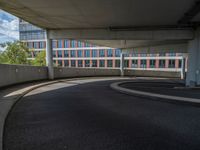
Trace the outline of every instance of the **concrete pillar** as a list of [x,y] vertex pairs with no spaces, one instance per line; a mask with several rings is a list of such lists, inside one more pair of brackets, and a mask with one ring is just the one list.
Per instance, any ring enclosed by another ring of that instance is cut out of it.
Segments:
[[192,87],[198,85],[200,85],[200,58],[199,60],[200,56],[200,28],[195,31],[195,36],[193,40],[189,41],[188,46],[188,51],[189,55],[188,60],[188,67],[186,79],[186,86],[190,86]]
[[121,76],[124,76],[124,55],[121,51],[120,60],[120,68]]
[[46,63],[48,64],[46,64],[48,68],[48,78],[51,80],[55,79],[54,78],[54,74],[53,61],[53,54],[52,45],[52,41],[49,37],[49,34],[47,29],[46,32]]

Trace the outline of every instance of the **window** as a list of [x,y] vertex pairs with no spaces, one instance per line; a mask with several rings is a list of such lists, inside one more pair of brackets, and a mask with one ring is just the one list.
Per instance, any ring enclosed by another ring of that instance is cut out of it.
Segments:
[[51,47],[56,48],[57,48],[56,45],[57,45],[57,41],[54,41],[52,42],[53,46]]
[[82,57],[82,50],[78,50],[78,57]]
[[178,68],[182,68],[182,60],[179,60],[178,66],[180,67]]
[[175,60],[169,60],[169,62],[168,67],[171,68],[175,68]]
[[155,66],[156,60],[150,60],[150,68],[155,68]]
[[76,57],[76,51],[75,50],[71,50],[71,57]]
[[166,54],[164,53],[159,53],[159,56],[166,56]]
[[90,50],[85,50],[85,57],[90,57]]
[[112,57],[113,56],[113,52],[112,49],[108,49],[107,51],[107,55],[108,57]]
[[165,60],[159,60],[159,67],[161,68],[165,68]]
[[85,67],[90,67],[90,60],[85,60]]
[[62,66],[62,60],[58,60],[58,66]]
[[31,48],[29,49],[33,48],[33,43],[32,42],[28,42],[28,48]]
[[124,67],[128,68],[129,66],[129,60],[125,60],[124,63]]
[[99,57],[105,57],[105,50],[99,50]]
[[65,67],[69,67],[69,60],[64,60],[64,65]]
[[144,53],[141,53],[140,56],[142,57],[146,57],[148,55]]
[[170,52],[172,53],[168,53],[168,56],[176,56],[176,53]]
[[83,65],[82,60],[78,60],[78,67],[83,67]]
[[65,40],[64,43],[64,47],[67,48],[69,47],[68,40]]
[[97,50],[92,50],[92,57],[97,57]]
[[132,60],[132,66],[130,67],[134,68],[137,68],[138,66],[138,60]]
[[53,57],[56,57],[56,51],[53,51]]
[[113,64],[112,60],[107,60],[107,67],[112,67],[113,65]]
[[66,50],[64,52],[64,57],[69,57],[69,52],[70,51]]
[[92,67],[97,67],[97,60],[92,60]]
[[60,50],[56,51],[58,52],[58,56],[59,58],[62,57],[62,51]]
[[152,53],[148,55],[151,57],[156,57],[158,55],[154,53]]
[[62,40],[58,40],[58,48],[62,48]]
[[141,60],[140,68],[146,68],[146,60]]
[[120,67],[120,60],[115,60],[115,67],[118,68]]
[[72,48],[76,47],[76,41],[75,40],[71,40],[71,46]]
[[36,50],[38,47],[38,43],[37,42],[33,42],[33,46]]
[[120,49],[116,49],[115,52],[115,57],[120,57],[121,51]]
[[71,60],[71,67],[76,67],[76,61],[75,60]]
[[40,49],[45,48],[44,43],[45,42],[39,42],[39,47]]
[[100,60],[99,63],[99,67],[105,67],[105,60]]

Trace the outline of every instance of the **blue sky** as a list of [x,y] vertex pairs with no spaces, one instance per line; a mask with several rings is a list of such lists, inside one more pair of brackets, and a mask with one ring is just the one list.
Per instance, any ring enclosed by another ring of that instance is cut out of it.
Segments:
[[19,40],[19,25],[18,27],[19,22],[18,18],[2,10],[0,10],[0,43],[3,43],[9,41]]

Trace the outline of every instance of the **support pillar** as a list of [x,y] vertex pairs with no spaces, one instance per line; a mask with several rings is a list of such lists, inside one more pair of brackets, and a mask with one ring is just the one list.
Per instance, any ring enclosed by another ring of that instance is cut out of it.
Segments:
[[188,51],[189,55],[188,60],[188,67],[186,79],[186,86],[190,86],[193,87],[199,85],[200,85],[200,58],[199,60],[200,56],[200,28],[195,31],[195,36],[193,40],[189,41],[188,46]]
[[121,76],[124,76],[124,55],[121,51],[120,60],[120,70]]
[[54,75],[53,60],[53,54],[52,45],[52,41],[49,37],[49,34],[47,29],[46,32],[46,64],[48,68],[48,77],[51,81],[52,80],[54,79]]
[[181,66],[181,79],[185,79],[185,58],[183,56],[181,62],[182,63]]

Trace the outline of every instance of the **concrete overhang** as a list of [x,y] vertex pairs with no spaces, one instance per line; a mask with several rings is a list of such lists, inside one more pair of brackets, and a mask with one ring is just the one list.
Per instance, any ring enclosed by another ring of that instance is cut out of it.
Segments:
[[[118,47],[122,48],[139,46],[140,42],[143,45],[147,45],[151,42],[157,43],[170,42],[185,41],[193,39],[194,35],[193,30],[199,25],[200,17],[199,18],[200,5],[199,1],[193,0],[133,0],[65,0],[22,0],[0,0],[0,8],[33,24],[48,30],[50,31],[50,37],[56,39],[63,38],[87,40],[95,43],[112,47]],[[120,44],[122,40],[130,44]]]

